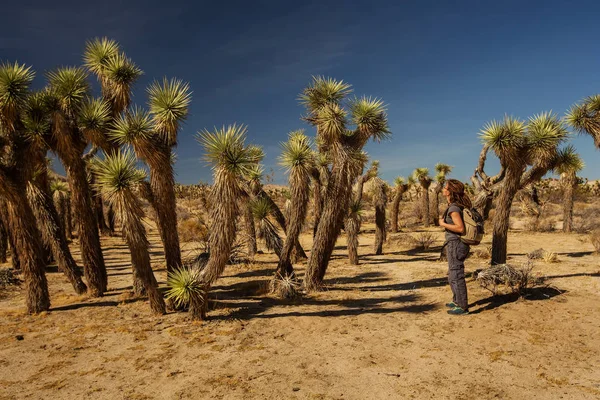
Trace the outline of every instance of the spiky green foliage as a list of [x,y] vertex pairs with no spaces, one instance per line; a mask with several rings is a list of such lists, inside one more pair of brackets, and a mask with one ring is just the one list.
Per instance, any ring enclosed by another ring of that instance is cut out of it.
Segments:
[[405,184],[405,180],[404,177],[399,176],[394,179],[394,185],[397,187],[401,186]]
[[89,99],[83,103],[78,114],[78,123],[80,128],[90,141],[101,146],[106,139],[105,133],[109,128],[112,121],[110,107],[108,103],[101,98],[96,98],[94,99]]
[[24,132],[33,143],[37,143],[41,147],[45,147],[44,142],[45,136],[50,133],[51,124],[48,117],[46,99],[46,93],[42,92],[35,92],[28,97],[25,109],[21,116],[24,127]]
[[279,257],[283,246],[283,242],[279,234],[279,230],[277,228],[269,218],[269,215],[273,212],[272,205],[266,198],[261,197],[253,199],[250,204],[250,208],[254,218],[257,222],[257,236],[265,241],[267,249],[274,251]]
[[131,88],[133,84],[144,72],[130,59],[124,53],[119,53],[107,59],[103,76],[108,81],[109,91],[108,96],[116,111],[119,112],[129,107],[131,99]]
[[255,147],[248,147],[244,145],[247,130],[246,126],[234,124],[227,127],[223,127],[212,132],[205,130],[199,133],[198,139],[205,149],[205,160],[211,164],[213,169],[223,168],[236,176],[241,177],[251,173],[256,164],[260,159],[260,154],[257,152]]
[[175,79],[168,80],[164,78],[162,83],[155,81],[147,89],[149,100],[150,113],[156,130],[161,136],[165,143],[173,147],[177,142],[177,132],[181,124],[187,116],[189,104],[191,100],[191,92],[188,84],[181,80]]
[[585,166],[583,161],[577,152],[573,145],[569,144],[563,148],[558,151],[556,164],[554,169],[557,173],[561,174],[566,173],[576,173],[582,170]]
[[280,165],[290,172],[294,169],[299,169],[303,171],[307,174],[309,173],[309,169],[313,166],[314,158],[311,146],[312,146],[310,139],[305,135],[303,130],[299,130],[290,133],[288,141],[281,144],[282,149],[282,153],[279,158]]
[[85,70],[79,67],[63,67],[48,73],[47,76],[50,90],[57,100],[60,110],[70,117],[75,117],[88,95],[90,90],[89,84],[87,80],[88,76]]
[[407,184],[411,187],[415,186],[417,182],[417,181],[413,175],[412,175],[407,178]]
[[52,193],[53,193],[57,192],[66,194],[69,192],[69,188],[67,183],[60,180],[52,180],[50,183],[50,189]]
[[567,113],[566,118],[567,123],[573,127],[579,134],[588,134],[593,137],[596,148],[600,148],[600,95],[595,95],[587,98],[580,103],[573,106],[571,108]]
[[138,140],[144,141],[150,139],[152,135],[152,123],[150,115],[144,110],[138,107],[135,107],[128,113],[119,117],[115,122],[113,128],[108,132],[108,136],[113,140],[120,145],[131,144]]
[[567,138],[569,134],[564,123],[559,119],[557,115],[550,112],[544,112],[531,117],[527,125],[527,144],[530,149],[529,153],[533,163],[548,163],[556,154],[557,146]]
[[453,168],[452,166],[442,163],[438,163],[435,165],[435,169],[438,174],[443,174],[445,175],[450,174]]
[[19,110],[25,107],[27,101],[27,97],[29,93],[29,87],[35,76],[35,74],[31,67],[15,62],[14,64],[8,63],[4,63],[0,65],[0,122],[10,127],[15,122],[18,116]]
[[188,307],[193,299],[197,299],[200,303],[204,303],[206,300],[206,290],[205,286],[199,278],[197,271],[190,268],[182,267],[169,272],[168,274],[167,283],[168,289],[166,292],[166,298],[173,301],[178,308],[183,308]]
[[427,168],[416,168],[413,173],[413,176],[418,180],[422,179],[430,177],[429,176],[429,169]]
[[107,201],[113,202],[115,197],[119,195],[126,190],[132,190],[146,178],[146,172],[136,166],[137,161],[134,154],[129,151],[122,151],[107,157],[103,160],[99,159],[95,160],[93,167],[96,177],[97,186]]
[[490,146],[501,160],[506,162],[515,161],[522,156],[519,152],[523,150],[527,145],[527,141],[525,136],[526,132],[526,123],[513,117],[505,116],[504,120],[500,122],[495,120],[490,122],[485,125],[480,133],[480,137],[482,141]]
[[105,37],[103,38],[96,38],[87,42],[84,54],[84,65],[93,73],[100,77],[104,76],[109,61],[115,56],[119,54],[119,44],[115,41]]
[[359,132],[364,132],[375,140],[380,141],[387,138],[391,135],[387,120],[386,107],[382,99],[367,97],[362,97],[353,100],[350,105],[352,120]]
[[330,78],[319,76],[313,76],[312,81],[299,97],[300,102],[305,105],[311,114],[319,110],[327,104],[338,104],[348,95],[352,92],[352,87],[347,83]]

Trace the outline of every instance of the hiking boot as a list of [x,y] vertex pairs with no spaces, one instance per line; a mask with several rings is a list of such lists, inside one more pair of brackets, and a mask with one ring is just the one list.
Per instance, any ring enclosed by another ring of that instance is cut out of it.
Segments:
[[461,309],[463,308],[457,306],[452,309],[447,311],[448,314],[455,315],[465,315],[469,314],[469,313],[468,309]]
[[448,308],[452,308],[450,309],[455,308],[459,306],[453,302],[448,302],[450,303],[446,303],[445,306]]

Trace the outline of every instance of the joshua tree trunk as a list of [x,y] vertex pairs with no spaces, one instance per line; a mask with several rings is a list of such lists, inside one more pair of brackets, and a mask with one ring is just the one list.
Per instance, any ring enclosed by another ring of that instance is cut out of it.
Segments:
[[164,248],[168,273],[182,267],[180,246],[177,228],[176,201],[174,189],[173,168],[170,158],[170,150],[166,147],[156,151],[159,152],[158,163],[151,158],[146,159],[150,164],[150,183],[154,199],[153,204],[155,207],[160,233]]
[[423,221],[424,227],[429,227],[430,225],[430,211],[429,202],[429,192],[428,187],[423,187],[422,194],[422,205]]
[[2,217],[0,220],[0,263],[5,263],[7,262],[8,240],[8,232]]
[[507,255],[507,240],[510,218],[510,211],[513,199],[520,186],[520,178],[523,172],[523,168],[516,167],[508,167],[506,171],[506,176],[505,181],[500,189],[497,201],[496,212],[494,219],[492,246],[492,255],[491,264],[493,265],[506,263]]
[[573,206],[574,190],[577,184],[577,180],[576,175],[573,173],[566,176],[563,183],[564,190],[563,205],[563,232],[568,233],[572,232],[573,212]]
[[78,231],[82,258],[84,266],[84,273],[88,286],[88,290],[91,296],[98,297],[102,296],[107,287],[107,273],[102,253],[98,229],[98,225],[92,202],[90,189],[86,175],[86,168],[84,160],[80,156],[74,157],[63,158],[72,195],[75,217],[79,227]]
[[304,284],[307,291],[318,290],[322,283],[332,253],[337,239],[342,229],[348,206],[349,199],[352,191],[350,182],[357,175],[349,176],[348,165],[341,165],[332,171],[332,175],[325,196],[324,203],[324,207],[321,217],[311,253],[306,269]]
[[66,235],[67,239],[73,239],[73,229],[72,212],[71,201],[70,196],[65,199],[65,227]]
[[106,236],[112,233],[109,228],[104,217],[104,210],[102,198],[99,194],[93,191],[92,194],[96,216],[98,223],[98,228],[102,235]]
[[278,265],[278,271],[281,276],[290,276],[294,275],[294,270],[291,261],[291,257],[294,247],[298,242],[298,238],[301,232],[302,227],[305,220],[308,207],[309,197],[309,189],[310,181],[308,176],[303,176],[302,173],[292,169],[290,179],[291,185],[291,193],[290,216],[287,228],[285,241],[282,250]]
[[[270,204],[273,216],[284,232],[288,231],[287,230],[287,224],[284,216],[280,209],[277,205],[267,193],[261,188],[257,195],[259,197],[266,199]],[[294,254],[295,258],[300,259],[304,259],[308,258],[297,238],[294,245]]]
[[443,188],[443,184],[437,183],[435,187],[432,191],[431,207],[430,212],[430,218],[435,226],[439,226],[439,196]]
[[316,179],[313,182],[313,196],[314,194],[313,203],[313,215],[314,219],[313,224],[313,239],[316,234],[320,218],[323,208],[323,199],[321,193],[321,185],[320,180]]
[[356,213],[345,219],[345,229],[347,237],[347,244],[349,260],[352,265],[359,265],[358,248],[358,235],[360,228],[360,216]]
[[256,230],[253,216],[249,201],[244,206],[244,221],[246,229],[248,242],[247,244],[248,254],[250,257],[254,257],[257,251],[257,247]]
[[114,234],[115,230],[115,215],[112,204],[111,206],[110,204],[108,207],[107,213],[108,227],[111,234]]
[[38,177],[37,183],[29,183],[28,192],[28,198],[38,224],[44,242],[48,244],[60,270],[68,279],[77,294],[82,294],[86,292],[87,286],[83,283],[80,271],[70,252],[64,232],[60,227],[60,220],[49,193],[49,189],[43,177]]
[[[15,189],[7,201],[9,218],[11,222],[10,227],[14,236],[15,246],[18,250],[18,255],[23,273],[25,282],[26,304],[28,313],[36,313],[47,311],[50,306],[50,301],[47,282],[44,270],[45,266],[42,253],[41,237],[36,225],[35,217],[31,208],[27,200],[25,187]],[[17,253],[13,253],[12,257],[17,259]]]
[[[152,270],[150,262],[150,258],[148,250],[149,244],[146,237],[145,229],[140,218],[131,215],[124,218],[123,225],[123,233],[131,254],[132,268],[133,266],[135,280],[140,281],[148,296],[152,311],[158,314],[163,314],[167,311],[162,294],[158,291],[158,284]],[[134,281],[134,286],[139,284]]]
[[403,196],[404,190],[403,188],[398,188],[392,204],[392,217],[391,215],[392,221],[391,223],[392,227],[392,232],[397,233],[399,229],[398,228],[398,224],[399,206]]
[[375,204],[375,212],[376,210],[375,219],[376,224],[375,249],[375,254],[379,255],[383,254],[382,247],[385,240],[386,234],[385,224],[386,220],[385,215],[385,209],[387,201],[387,198],[383,184],[384,185],[383,181],[376,183],[376,192],[374,200]]

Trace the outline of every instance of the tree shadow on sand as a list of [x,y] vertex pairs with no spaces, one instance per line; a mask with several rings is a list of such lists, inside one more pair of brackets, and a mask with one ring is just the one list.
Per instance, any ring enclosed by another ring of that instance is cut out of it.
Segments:
[[535,301],[546,300],[567,292],[566,291],[551,287],[538,287],[536,288],[528,289],[522,297],[519,293],[514,293],[495,295],[482,299],[470,304],[469,307],[471,309],[476,306],[484,306],[475,310],[471,310],[469,314],[475,314],[494,309],[509,303],[515,302],[519,300],[526,300]]

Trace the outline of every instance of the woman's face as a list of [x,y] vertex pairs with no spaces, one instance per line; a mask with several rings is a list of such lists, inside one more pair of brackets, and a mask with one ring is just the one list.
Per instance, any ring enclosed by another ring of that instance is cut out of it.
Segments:
[[442,191],[443,196],[448,197],[450,194],[450,192],[447,187],[447,184],[444,184]]

